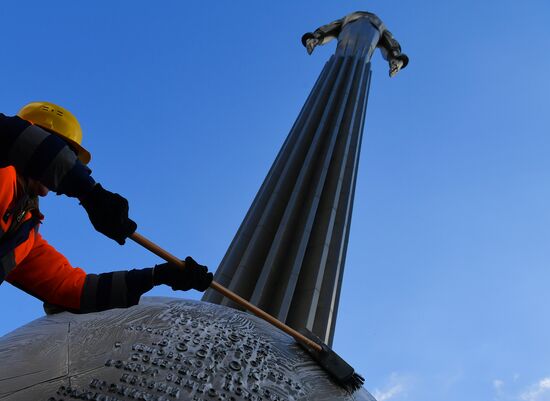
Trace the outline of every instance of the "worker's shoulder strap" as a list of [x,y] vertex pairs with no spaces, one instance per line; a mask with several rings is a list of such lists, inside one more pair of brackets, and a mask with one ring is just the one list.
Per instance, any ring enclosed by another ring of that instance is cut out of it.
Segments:
[[29,239],[30,234],[32,230],[38,231],[40,220],[39,216],[33,216],[21,224],[16,231],[4,236],[0,242],[0,284],[4,281],[5,277],[16,267],[15,251],[17,247]]
[[30,196],[28,192],[28,184],[27,180],[18,175],[16,175],[14,171],[10,181],[14,181],[14,189],[13,198],[3,200],[4,202],[9,204],[9,205],[1,217],[6,225],[9,221],[9,225],[5,232],[0,232],[0,244],[2,243],[4,237],[8,238],[13,233],[18,230],[20,226],[24,223],[28,212],[30,212],[32,217],[38,217],[40,221],[43,217],[39,210],[39,200],[37,195]]
[[[9,203],[8,207],[0,218],[10,225],[0,235],[0,284],[10,272],[16,265],[16,255],[15,251],[17,247],[27,241],[32,230],[37,230],[42,216],[39,211],[38,206],[38,196],[28,196],[26,183],[16,176],[15,169],[3,169],[4,185],[14,185],[15,189],[12,195],[12,199],[4,199],[5,203]],[[29,211],[31,215],[28,218]]]

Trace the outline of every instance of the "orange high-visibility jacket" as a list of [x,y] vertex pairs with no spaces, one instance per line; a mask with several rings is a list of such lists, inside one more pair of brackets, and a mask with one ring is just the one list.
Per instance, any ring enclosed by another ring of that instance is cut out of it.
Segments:
[[152,269],[121,271],[98,274],[86,274],[82,269],[73,267],[65,257],[43,239],[37,230],[43,217],[37,210],[13,209],[24,195],[17,183],[17,175],[14,167],[0,168],[0,283],[5,280],[41,300],[50,307],[79,313],[98,311],[114,308],[128,307],[138,303],[141,295],[152,288]]
[[[0,251],[2,255],[3,274],[5,274],[5,280],[46,302],[73,310],[80,310],[80,299],[86,277],[86,273],[82,269],[72,267],[66,258],[45,241],[37,230],[41,220],[28,210],[9,211],[17,202],[21,188],[17,189],[17,178],[15,168],[11,167],[0,168],[0,233],[9,236],[0,242]],[[9,232],[11,227],[15,224],[20,225],[15,232]],[[17,219],[21,219],[19,223],[15,223]]]

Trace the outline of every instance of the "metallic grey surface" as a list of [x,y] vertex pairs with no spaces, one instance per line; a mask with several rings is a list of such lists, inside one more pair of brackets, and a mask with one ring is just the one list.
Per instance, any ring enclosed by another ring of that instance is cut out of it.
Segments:
[[[221,263],[216,272],[215,280],[294,328],[308,328],[330,345],[333,339],[350,226],[358,163],[370,81],[370,59],[380,38],[380,32],[364,17],[345,25],[340,34],[336,52],[327,62]],[[210,302],[240,308],[212,290],[208,290],[202,299]]]
[[140,400],[159,401],[163,400],[272,401],[323,401],[346,400],[375,401],[364,388],[352,395],[332,382],[324,371],[289,337],[265,322],[249,314],[218,305],[170,298],[144,298],[142,304],[128,309],[118,309],[87,315],[74,315],[67,312],[41,318],[5,336],[0,339],[0,400],[13,401],[123,400]]

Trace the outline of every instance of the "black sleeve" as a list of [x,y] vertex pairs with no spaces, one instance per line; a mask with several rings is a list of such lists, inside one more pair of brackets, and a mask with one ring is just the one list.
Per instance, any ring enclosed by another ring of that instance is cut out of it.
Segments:
[[152,268],[138,270],[122,271],[98,274],[87,274],[81,295],[80,310],[77,312],[85,313],[101,311],[116,308],[126,308],[138,304],[141,295],[153,288],[152,272]]
[[76,155],[63,139],[51,133],[16,116],[10,117],[0,113],[0,167],[14,166],[18,173],[37,180],[51,190],[57,193],[79,198],[88,193],[96,183],[91,176],[91,170],[78,160]]

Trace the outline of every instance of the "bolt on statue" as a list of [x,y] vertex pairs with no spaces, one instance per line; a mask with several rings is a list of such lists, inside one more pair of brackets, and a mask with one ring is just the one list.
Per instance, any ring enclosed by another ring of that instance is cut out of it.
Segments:
[[314,49],[318,45],[323,45],[338,37],[343,28],[348,24],[352,23],[360,19],[367,19],[380,33],[380,38],[377,47],[379,47],[384,58],[389,64],[389,76],[394,77],[401,69],[406,67],[409,61],[408,56],[401,51],[401,46],[378,16],[372,13],[363,11],[356,11],[342,18],[320,27],[313,32],[305,33],[302,37],[302,43],[306,48],[307,52],[311,55]]

